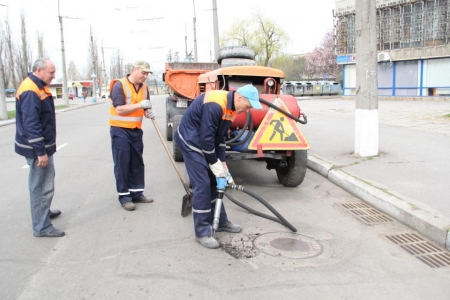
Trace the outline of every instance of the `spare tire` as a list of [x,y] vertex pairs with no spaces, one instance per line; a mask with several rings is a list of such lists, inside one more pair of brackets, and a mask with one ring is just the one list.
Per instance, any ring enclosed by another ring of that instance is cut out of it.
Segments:
[[254,60],[255,55],[254,51],[250,48],[245,46],[232,46],[228,47],[220,48],[217,54],[217,61],[220,65],[223,59],[232,58],[242,58]]
[[223,59],[221,63],[221,67],[240,66],[257,66],[256,61],[252,60],[254,59],[238,58],[225,58],[227,59]]

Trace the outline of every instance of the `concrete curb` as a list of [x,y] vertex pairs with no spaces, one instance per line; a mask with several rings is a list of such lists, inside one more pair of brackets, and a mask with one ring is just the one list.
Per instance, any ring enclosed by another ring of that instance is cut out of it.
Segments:
[[337,165],[335,166],[319,156],[308,153],[308,167],[325,177],[340,187],[386,214],[410,227],[450,251],[450,220],[422,203],[377,186],[377,185],[343,170],[339,170]]
[[[63,109],[56,110],[55,113],[59,113],[77,109],[79,109],[91,106],[105,103],[105,101],[100,102],[90,103],[89,104],[77,106],[67,108]],[[0,127],[9,125],[14,124],[16,123],[15,119],[11,119],[13,120],[1,121],[0,122]]]

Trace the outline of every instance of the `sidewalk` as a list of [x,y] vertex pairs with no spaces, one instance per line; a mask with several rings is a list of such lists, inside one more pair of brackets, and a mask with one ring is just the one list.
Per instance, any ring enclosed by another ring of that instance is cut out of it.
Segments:
[[[106,102],[107,99],[100,98],[96,98],[94,103],[92,100],[92,97],[87,97],[85,103],[82,98],[76,98],[72,100],[69,100],[69,103],[70,107],[66,108],[59,109],[56,107],[65,105],[63,99],[56,99],[54,102],[56,110],[56,113],[64,112],[67,111],[84,107],[92,105],[102,104],[102,103]],[[16,109],[15,106],[15,102],[14,98],[8,98],[7,101],[7,111],[13,111]],[[3,126],[13,124],[15,123],[15,118],[4,121],[0,121],[0,127]]]
[[442,101],[379,101],[379,156],[364,159],[354,155],[354,119],[355,101],[336,98],[297,98],[302,111],[308,116],[308,124],[300,126],[311,146],[308,156],[308,167],[328,178],[332,182],[383,212],[411,227],[450,251],[450,198],[449,194],[450,172],[450,157],[448,151],[450,147],[450,116],[450,102]]

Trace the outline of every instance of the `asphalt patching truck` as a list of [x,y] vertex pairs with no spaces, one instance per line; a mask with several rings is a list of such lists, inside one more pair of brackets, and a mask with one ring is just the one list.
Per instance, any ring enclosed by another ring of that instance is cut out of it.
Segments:
[[[185,111],[196,97],[203,93],[213,90],[235,91],[240,87],[250,83],[258,89],[262,110],[251,109],[249,113],[240,113],[233,122],[226,139],[227,148],[226,155],[228,160],[265,160],[267,170],[275,170],[280,183],[287,187],[296,187],[303,182],[307,167],[307,152],[309,145],[298,124],[307,124],[307,118],[298,105],[296,98],[291,95],[280,94],[282,81],[284,74],[281,70],[256,65],[250,49],[241,47],[220,49],[218,56],[218,63],[166,63],[164,79],[170,91],[166,101],[166,139],[171,142]],[[173,141],[173,158],[179,162],[183,161],[182,153],[177,144]]]

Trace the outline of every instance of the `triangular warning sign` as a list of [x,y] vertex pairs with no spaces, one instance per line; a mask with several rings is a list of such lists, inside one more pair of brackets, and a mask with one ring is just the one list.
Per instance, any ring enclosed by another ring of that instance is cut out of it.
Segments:
[[[296,122],[284,114],[273,108],[270,108],[266,114],[248,147],[249,149],[256,150],[260,147],[264,150],[306,150],[310,148],[309,144],[300,130],[297,125]],[[290,113],[289,109],[283,101],[278,97],[271,103],[285,111]]]

